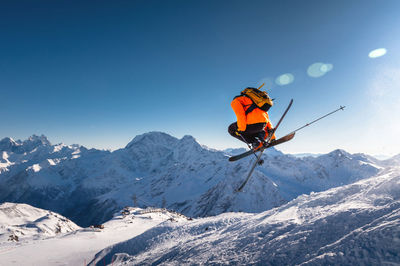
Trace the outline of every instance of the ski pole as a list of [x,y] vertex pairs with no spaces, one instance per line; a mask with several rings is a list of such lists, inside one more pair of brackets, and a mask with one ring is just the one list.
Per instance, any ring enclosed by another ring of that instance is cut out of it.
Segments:
[[314,120],[295,130],[290,133],[294,133],[314,123],[334,113],[340,110],[344,110],[345,106],[340,106],[339,108],[329,113]]

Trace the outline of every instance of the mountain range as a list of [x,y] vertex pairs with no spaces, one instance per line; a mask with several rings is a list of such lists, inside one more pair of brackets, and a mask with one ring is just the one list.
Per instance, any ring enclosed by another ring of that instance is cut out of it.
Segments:
[[161,132],[150,132],[136,137],[123,148],[112,152],[94,149],[88,149],[80,145],[51,144],[45,136],[33,136],[23,141],[5,138],[0,141],[0,202],[19,202],[59,213],[83,227],[104,222],[112,218],[114,213],[126,206],[137,206],[141,207],[154,206],[165,207],[192,217],[205,217],[227,212],[261,212],[280,206],[301,195],[321,191],[348,184],[376,175],[386,167],[400,162],[400,155],[383,161],[364,154],[350,154],[342,150],[336,150],[330,153],[314,157],[296,157],[271,148],[264,155],[264,165],[258,167],[243,192],[239,193],[234,192],[246,175],[250,164],[254,158],[249,157],[237,162],[228,162],[229,155],[241,152],[237,149],[219,151],[200,145],[191,135],[179,139]]

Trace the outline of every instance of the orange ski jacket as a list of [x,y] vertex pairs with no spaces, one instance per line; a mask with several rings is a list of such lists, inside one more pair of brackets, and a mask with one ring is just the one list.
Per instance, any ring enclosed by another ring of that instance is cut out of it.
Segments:
[[243,96],[239,96],[234,98],[235,99],[231,102],[231,106],[236,114],[237,119],[238,131],[245,131],[247,126],[247,125],[259,123],[267,123],[266,128],[271,129],[272,125],[269,119],[268,113],[258,108],[256,108],[252,111],[246,115],[246,110],[251,106],[253,102],[249,97]]

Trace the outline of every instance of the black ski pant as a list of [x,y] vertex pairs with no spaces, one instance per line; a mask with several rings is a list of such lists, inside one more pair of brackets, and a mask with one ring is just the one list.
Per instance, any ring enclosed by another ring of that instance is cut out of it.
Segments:
[[[253,143],[258,142],[257,137],[264,139],[265,133],[264,129],[266,125],[266,123],[259,123],[247,125],[245,131],[241,132],[241,136],[236,134],[238,127],[237,122],[234,122],[236,123],[232,123],[228,128],[228,131],[230,135],[240,140],[249,144]],[[244,138],[245,140],[242,139]]]

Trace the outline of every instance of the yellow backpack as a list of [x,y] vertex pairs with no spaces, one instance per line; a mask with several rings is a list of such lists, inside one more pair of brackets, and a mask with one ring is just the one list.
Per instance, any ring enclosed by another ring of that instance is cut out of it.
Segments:
[[241,92],[241,96],[246,96],[251,99],[253,103],[246,111],[246,115],[252,111],[256,108],[258,108],[264,111],[268,111],[270,107],[274,106],[273,105],[273,101],[272,100],[267,93],[258,89],[249,87],[245,89]]

